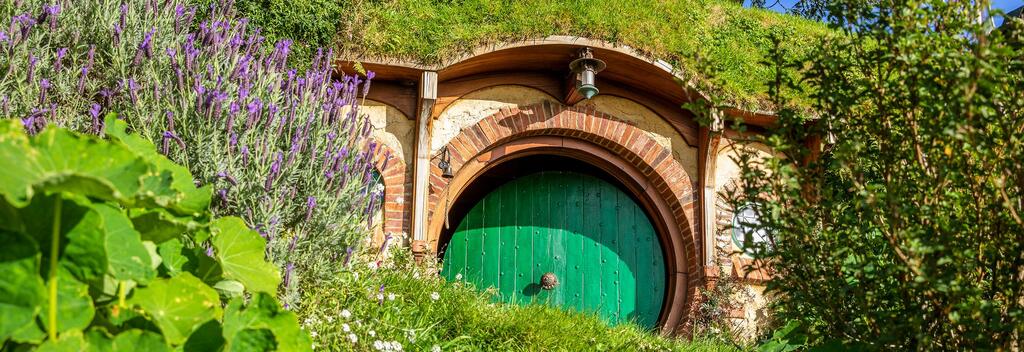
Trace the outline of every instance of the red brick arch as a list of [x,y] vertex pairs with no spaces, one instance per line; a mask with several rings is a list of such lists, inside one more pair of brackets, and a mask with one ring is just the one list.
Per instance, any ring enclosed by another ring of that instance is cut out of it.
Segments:
[[411,179],[407,178],[407,167],[403,159],[389,147],[379,141],[375,141],[375,148],[373,152],[373,164],[380,173],[384,183],[383,230],[385,234],[390,233],[400,238],[403,233],[407,236],[410,232],[411,221],[412,189]]
[[668,275],[667,294],[659,323],[666,332],[681,332],[687,329],[697,288],[702,282],[702,269],[698,259],[703,247],[701,238],[695,235],[693,180],[674,159],[670,150],[660,145],[644,131],[628,122],[589,107],[567,107],[557,103],[546,102],[518,108],[506,108],[464,129],[448,143],[454,178],[444,178],[434,162],[431,166],[427,238],[428,246],[436,251],[442,244],[438,243],[446,217],[433,215],[447,212],[447,208],[468,185],[490,168],[505,161],[529,155],[552,154],[576,158],[599,167],[621,181],[639,200],[651,216],[665,252]]

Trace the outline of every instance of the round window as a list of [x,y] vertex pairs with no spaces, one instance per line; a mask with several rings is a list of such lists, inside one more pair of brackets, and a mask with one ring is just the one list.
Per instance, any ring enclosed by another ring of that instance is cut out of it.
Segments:
[[768,242],[768,234],[761,224],[757,210],[751,203],[738,208],[733,217],[732,224],[732,229],[733,240],[737,247],[741,249],[746,254],[751,255],[758,246]]

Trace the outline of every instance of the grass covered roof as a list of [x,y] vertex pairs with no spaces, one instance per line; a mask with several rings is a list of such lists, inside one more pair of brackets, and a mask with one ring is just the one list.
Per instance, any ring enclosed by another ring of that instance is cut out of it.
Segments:
[[[715,0],[440,0],[433,1],[413,0],[272,0],[250,1],[241,0],[236,6],[274,36],[299,38],[317,46],[329,39],[347,60],[395,60],[430,66],[445,65],[481,46],[561,35],[585,37],[628,46],[652,58],[669,62],[702,91],[727,103],[747,109],[774,109],[768,102],[768,83],[774,79],[773,69],[767,64],[774,38],[779,38],[787,56],[799,58],[829,31],[823,24],[765,10],[745,8],[731,1]],[[806,97],[790,96],[799,105],[807,105]]]

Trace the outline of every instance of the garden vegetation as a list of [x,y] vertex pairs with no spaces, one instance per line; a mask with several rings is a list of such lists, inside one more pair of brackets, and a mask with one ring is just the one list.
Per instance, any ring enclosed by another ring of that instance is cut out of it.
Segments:
[[[777,318],[789,327],[776,335],[772,346],[825,346],[875,350],[1014,350],[1024,336],[1024,165],[1024,54],[1010,42],[1020,42],[1020,31],[995,29],[985,20],[989,2],[934,1],[883,2],[837,1],[827,3],[828,22],[843,33],[815,48],[803,83],[813,91],[815,119],[788,109],[779,113],[779,128],[749,141],[765,144],[780,154],[763,160],[748,152],[741,157],[743,181],[733,205],[754,204],[761,222],[750,226],[768,234],[769,240],[757,250],[762,264],[775,270],[768,289],[776,295]],[[795,87],[780,74],[774,92]],[[780,54],[774,57],[778,66],[791,64]],[[820,137],[823,145],[805,142]]]

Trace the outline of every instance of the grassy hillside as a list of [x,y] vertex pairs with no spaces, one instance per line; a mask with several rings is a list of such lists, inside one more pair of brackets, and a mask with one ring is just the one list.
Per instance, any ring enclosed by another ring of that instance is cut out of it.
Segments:
[[[733,104],[748,108],[771,108],[767,98],[767,85],[774,77],[772,70],[763,64],[769,56],[773,37],[780,38],[787,56],[798,59],[816,40],[830,32],[822,24],[764,10],[744,8],[732,2],[717,0],[640,0],[626,1],[568,0],[556,1],[460,0],[438,1],[401,0],[353,1],[327,0],[241,0],[235,6],[273,37],[291,37],[310,46],[324,45],[329,33],[334,33],[332,45],[350,59],[369,58],[399,59],[424,64],[445,63],[482,45],[556,35],[582,36],[630,46],[652,57],[670,62],[704,91]],[[793,96],[797,104],[807,104],[803,97]]]

